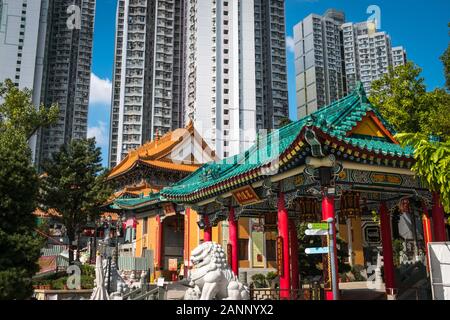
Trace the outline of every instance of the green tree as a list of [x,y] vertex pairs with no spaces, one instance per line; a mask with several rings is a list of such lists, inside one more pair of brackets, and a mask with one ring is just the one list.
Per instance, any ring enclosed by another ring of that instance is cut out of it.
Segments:
[[444,89],[438,88],[425,94],[423,98],[423,102],[425,106],[429,106],[427,112],[423,112],[420,121],[420,132],[421,132],[427,135],[436,135],[447,141],[450,137],[450,117],[447,115],[450,115],[450,94]]
[[[60,152],[53,154],[53,158],[43,163],[43,169],[45,173],[42,178],[41,185],[41,197],[40,202],[43,210],[53,209],[61,214],[61,222],[66,226],[68,238],[72,244],[80,230],[86,223],[88,218],[95,219],[100,213],[100,207],[108,198],[112,193],[106,182],[106,171],[102,168],[101,161],[101,153],[100,148],[96,147],[94,138],[83,140],[73,140],[70,144],[62,146]],[[73,262],[73,251],[69,249],[69,261]]]
[[413,165],[412,170],[427,183],[431,191],[439,192],[445,211],[450,213],[450,139],[445,142],[430,141],[429,137],[420,133],[402,133],[395,136],[403,146],[410,146],[414,148],[414,152],[415,164]]
[[36,236],[35,230],[37,226],[37,220],[33,214],[36,207],[36,201],[39,185],[36,169],[32,164],[31,151],[27,142],[28,138],[41,126],[49,124],[54,118],[54,108],[50,110],[42,107],[38,110],[31,104],[31,94],[29,90],[19,90],[8,80],[0,84],[0,98],[2,102],[0,106],[0,253],[0,299],[25,299],[30,297],[32,292],[31,278],[39,269],[37,262],[40,255],[40,249],[43,244],[43,239]]
[[450,94],[444,89],[436,89],[430,92],[426,92],[426,88],[424,84],[424,80],[420,75],[422,70],[411,62],[409,62],[405,65],[396,67],[383,76],[379,79],[372,82],[369,99],[387,121],[392,124],[398,132],[420,132],[427,135],[431,134],[439,136],[447,140],[450,135],[450,120],[446,117],[442,117],[443,114],[449,114],[450,110]]
[[421,128],[420,122],[424,117],[423,115],[424,111],[423,98],[426,92],[424,80],[420,75],[422,69],[410,62],[406,64],[395,68],[390,68],[388,73],[384,75],[379,79],[372,82],[369,99],[372,104],[377,107],[381,114],[397,131],[410,132],[418,132]]
[[24,135],[27,140],[37,131],[39,127],[44,127],[54,123],[57,119],[59,111],[58,107],[54,105],[48,108],[42,104],[37,108],[32,102],[32,91],[28,89],[19,90],[11,80],[7,79],[4,83],[0,83],[0,96],[4,101],[0,106],[0,113],[1,117],[0,126],[0,130],[4,130],[11,129]]

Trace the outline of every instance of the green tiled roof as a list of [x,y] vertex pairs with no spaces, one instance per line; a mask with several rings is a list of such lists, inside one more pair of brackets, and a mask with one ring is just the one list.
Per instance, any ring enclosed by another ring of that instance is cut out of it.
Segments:
[[226,158],[218,162],[211,162],[204,165],[183,180],[163,189],[158,193],[152,194],[146,197],[127,199],[116,199],[115,206],[131,209],[151,204],[156,201],[184,201],[194,194],[203,193],[203,197],[211,196],[211,187],[217,188],[221,192],[230,187],[230,181],[240,179],[245,176],[258,177],[262,175],[260,169],[275,160],[279,160],[281,155],[285,155],[288,151],[297,146],[303,128],[308,127],[317,129],[331,140],[348,145],[363,153],[371,153],[376,155],[378,159],[386,156],[397,157],[412,161],[413,155],[413,148],[404,148],[386,138],[381,138],[362,135],[348,134],[368,112],[372,112],[392,135],[395,135],[395,131],[372,106],[366,96],[362,84],[359,84],[355,90],[345,97],[327,106],[320,109],[312,114],[272,132],[265,137],[258,135],[256,143],[246,151],[238,155]]
[[127,209],[139,207],[157,202],[161,200],[160,194],[159,192],[157,193],[152,193],[147,196],[143,196],[135,198],[119,198],[114,200],[114,205],[113,203],[112,208],[117,209]]

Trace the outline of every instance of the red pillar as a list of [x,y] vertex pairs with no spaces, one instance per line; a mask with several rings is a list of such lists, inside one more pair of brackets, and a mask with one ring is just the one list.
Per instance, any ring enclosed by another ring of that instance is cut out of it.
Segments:
[[156,217],[157,221],[157,225],[158,229],[157,234],[157,253],[156,260],[158,268],[162,268],[163,244],[162,238],[163,236],[163,225],[161,219],[161,218],[159,215]]
[[428,242],[432,242],[432,238],[431,221],[426,207],[424,207],[424,211],[422,216],[423,232],[423,237],[425,246],[425,250],[427,263],[427,269],[429,269],[428,252]]
[[445,220],[444,210],[441,202],[439,193],[435,192],[433,192],[432,220],[433,220],[434,241],[438,242],[442,242],[446,241],[446,237]]
[[209,224],[209,219],[208,215],[205,215],[204,218],[204,222],[206,226],[204,230],[204,242],[212,241],[212,229],[210,225]]
[[382,202],[380,206],[380,222],[382,241],[383,258],[384,270],[384,277],[386,292],[389,295],[395,294],[396,289],[395,282],[394,266],[393,257],[392,239],[391,230],[391,222],[389,213],[385,202]]
[[280,299],[290,299],[290,275],[289,242],[289,234],[288,217],[288,213],[285,207],[284,193],[280,193],[278,199],[278,235],[282,240],[282,252],[283,262],[282,266],[283,270],[283,274],[280,277],[280,288],[281,290],[280,295]]
[[[322,199],[322,220],[328,220],[326,219],[331,218],[335,219],[335,209],[334,196],[330,195],[324,195]],[[337,250],[336,243],[337,243],[336,238],[336,224],[334,220],[333,222],[333,239],[330,240],[334,242],[334,254],[336,258],[335,260],[336,270],[336,275],[338,276]],[[326,290],[325,293],[325,299],[328,300],[333,300],[333,294],[332,290]],[[328,259],[331,257],[329,256],[326,258]],[[338,285],[339,287],[339,283],[338,281]]]
[[229,225],[229,239],[231,246],[232,250],[231,255],[231,266],[233,273],[237,276],[239,275],[238,258],[238,234],[237,221],[235,221],[235,212],[233,207],[230,207],[229,215],[228,219]]
[[296,294],[299,288],[299,280],[298,257],[298,241],[296,225],[294,220],[290,219],[289,222],[290,242],[291,252],[291,256],[292,288],[294,290],[294,294]]

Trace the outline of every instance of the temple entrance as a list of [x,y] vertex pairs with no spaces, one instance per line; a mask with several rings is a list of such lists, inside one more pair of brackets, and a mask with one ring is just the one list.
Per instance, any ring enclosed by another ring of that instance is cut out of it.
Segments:
[[163,232],[162,259],[162,266],[163,270],[169,271],[171,260],[173,264],[173,259],[177,259],[177,265],[183,262],[184,246],[184,220],[182,215],[178,214],[164,218],[163,223]]

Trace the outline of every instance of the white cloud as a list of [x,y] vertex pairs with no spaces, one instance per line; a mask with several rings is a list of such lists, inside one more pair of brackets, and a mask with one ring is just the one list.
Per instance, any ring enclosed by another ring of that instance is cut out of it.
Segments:
[[102,79],[93,73],[91,73],[90,92],[90,104],[105,104],[109,105],[111,102],[111,96],[112,84],[109,79]]
[[108,144],[109,134],[107,128],[106,123],[102,121],[97,121],[97,126],[89,127],[88,128],[87,134],[88,138],[90,138],[95,137],[97,145],[100,146],[105,146]]
[[294,38],[291,36],[287,36],[286,39],[286,47],[288,51],[289,52],[293,53],[294,51],[295,45]]

